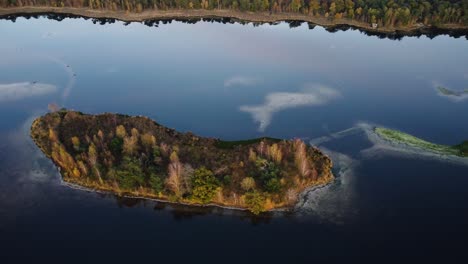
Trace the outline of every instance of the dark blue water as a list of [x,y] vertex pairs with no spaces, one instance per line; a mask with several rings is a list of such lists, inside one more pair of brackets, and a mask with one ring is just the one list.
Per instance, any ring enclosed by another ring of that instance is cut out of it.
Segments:
[[[186,24],[177,22],[152,28],[138,23],[99,25],[80,19],[66,19],[60,22],[43,18],[28,20],[20,18],[15,22],[0,20],[0,227],[0,254],[3,263],[42,261],[163,262],[237,262],[308,263],[328,261],[420,262],[440,259],[449,262],[464,262],[468,240],[468,165],[379,150],[376,156],[362,154],[373,145],[361,132],[322,145],[335,157],[342,157],[346,162],[335,160],[338,182],[305,207],[293,214],[271,214],[255,217],[245,213],[212,208],[202,209],[173,206],[75,190],[63,185],[56,170],[29,140],[28,131],[32,118],[46,112],[49,103],[89,113],[114,112],[148,116],[167,126],[205,136],[236,139],[264,136],[312,139],[352,127],[360,121],[398,129],[440,144],[456,144],[468,138],[468,99],[438,95],[437,85],[458,91],[468,88],[468,43],[465,38],[437,37],[404,38],[399,41],[374,37],[350,30],[331,33],[318,26],[310,31],[306,25],[292,29],[286,24],[261,26],[209,23]],[[350,168],[345,173],[338,170],[346,165]]]

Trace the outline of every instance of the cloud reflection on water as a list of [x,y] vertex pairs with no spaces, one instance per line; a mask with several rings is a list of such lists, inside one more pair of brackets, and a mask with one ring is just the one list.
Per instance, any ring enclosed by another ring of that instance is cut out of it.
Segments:
[[263,82],[263,79],[255,77],[243,76],[235,76],[225,80],[224,85],[224,87],[239,86],[251,86],[256,85]]
[[40,96],[56,92],[57,88],[55,85],[43,83],[27,82],[17,82],[19,83],[0,84],[0,102],[9,101],[15,101],[31,97]]
[[274,92],[266,95],[264,103],[260,105],[246,105],[240,106],[240,110],[251,114],[255,122],[259,123],[258,131],[262,132],[270,125],[274,113],[284,110],[304,106],[312,106],[323,105],[340,96],[340,92],[322,85],[314,84],[308,84],[302,92]]

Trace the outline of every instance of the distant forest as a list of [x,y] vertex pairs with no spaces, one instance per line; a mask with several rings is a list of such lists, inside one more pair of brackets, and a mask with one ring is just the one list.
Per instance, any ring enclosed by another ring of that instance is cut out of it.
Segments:
[[459,24],[468,25],[468,0],[457,1],[421,0],[317,0],[0,0],[0,7],[11,7],[40,6],[85,8],[114,11],[123,11],[139,13],[148,10],[204,9],[209,10],[219,9],[236,11],[265,12],[274,14],[283,13],[290,13],[327,18],[331,20],[345,18],[367,23],[376,23],[382,27],[403,27],[422,23],[426,25]]

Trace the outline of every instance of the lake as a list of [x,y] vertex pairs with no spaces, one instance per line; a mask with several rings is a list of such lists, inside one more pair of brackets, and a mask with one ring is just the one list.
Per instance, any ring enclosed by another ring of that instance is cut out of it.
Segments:
[[[98,261],[129,262],[140,260],[156,262],[187,262],[192,261],[296,263],[333,262],[372,260],[378,262],[443,260],[447,262],[461,262],[468,242],[468,162],[387,149],[369,140],[361,124],[374,124],[400,130],[435,143],[453,145],[468,139],[468,97],[440,93],[438,86],[460,92],[468,87],[468,41],[466,37],[435,36],[405,37],[399,40],[366,35],[356,30],[330,32],[319,26],[310,29],[306,23],[294,28],[287,23],[272,25],[173,22],[151,27],[138,23],[117,22],[103,25],[79,18],[57,21],[43,17],[36,19],[0,20],[0,220],[0,254],[3,263],[16,263],[42,260],[74,262]],[[266,136],[282,138],[301,138],[322,148],[334,160],[336,181],[329,186],[309,193],[294,213],[272,213],[254,217],[247,213],[216,208],[193,208],[125,198],[73,189],[62,183],[57,169],[41,153],[29,138],[29,126],[34,118],[47,112],[48,103],[88,113],[114,112],[147,116],[166,126],[204,136],[232,140]]]

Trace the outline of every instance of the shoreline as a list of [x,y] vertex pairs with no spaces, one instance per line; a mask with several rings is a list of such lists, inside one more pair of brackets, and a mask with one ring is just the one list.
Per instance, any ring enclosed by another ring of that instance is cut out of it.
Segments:
[[[145,200],[172,205],[179,206],[193,207],[204,208],[214,208],[212,207],[228,210],[243,212],[251,214],[247,208],[223,205],[214,203],[204,204],[199,204],[184,202],[175,201],[171,201],[166,199],[126,194],[121,195],[115,192],[109,190],[96,188],[87,187],[74,182],[67,181],[62,177],[60,172],[60,168],[57,167],[59,175],[59,179],[60,185],[65,186],[72,189],[92,193],[111,195],[115,197],[127,198],[141,200]],[[309,193],[322,189],[331,185],[335,182],[336,178],[330,182],[308,187],[298,194],[298,201],[293,206],[289,207],[284,207],[274,208],[262,213],[263,216],[266,213],[282,213],[293,212],[297,210],[300,206],[304,204],[305,198]]]
[[[87,187],[74,183],[67,181],[60,176],[60,184],[69,188],[76,190],[94,193],[113,195],[113,196],[134,199],[143,200],[147,200],[162,203],[173,205],[178,205],[192,207],[197,207],[204,208],[215,207],[228,210],[233,210],[245,212],[248,212],[248,209],[239,207],[233,207],[225,206],[217,204],[194,204],[183,202],[179,202],[162,199],[158,198],[154,198],[145,196],[140,196],[124,194],[120,195],[114,192],[107,190]],[[277,208],[279,209],[274,209],[266,212],[282,211],[287,209],[283,209]]]
[[[59,181],[60,185],[65,186],[72,189],[92,193],[111,195],[115,197],[127,198],[141,200],[145,200],[172,205],[179,206],[193,207],[204,208],[208,208],[213,207],[228,210],[250,213],[251,212],[247,208],[231,206],[213,203],[204,204],[192,203],[180,201],[172,201],[167,199],[152,197],[141,195],[134,195],[126,193],[120,194],[111,190],[106,189],[102,188],[95,188],[89,187],[68,181],[63,178],[59,167],[56,167],[59,175]],[[271,209],[264,212],[262,214],[268,213],[287,212],[293,212],[302,201],[302,197],[308,193],[322,188],[330,185],[335,181],[330,181],[330,182],[306,188],[304,191],[298,194],[298,199],[297,203],[293,206],[289,207],[280,207]]]
[[392,28],[386,27],[372,28],[370,24],[345,18],[330,20],[324,17],[321,17],[291,13],[281,13],[271,14],[268,12],[244,12],[228,10],[176,10],[160,11],[154,10],[137,13],[129,13],[122,11],[107,11],[91,9],[63,7],[63,8],[41,6],[37,7],[28,7],[0,8],[0,20],[12,16],[45,15],[50,14],[79,16],[79,17],[99,19],[114,19],[125,22],[141,22],[150,20],[181,19],[231,19],[241,21],[256,23],[275,23],[293,21],[311,23],[329,29],[352,28],[360,30],[370,34],[380,34],[410,36],[421,34],[430,35],[434,32],[437,34],[449,34],[454,31],[458,31],[463,32],[468,38],[468,26],[456,24],[448,24],[437,26],[418,24],[407,27],[398,27]]

